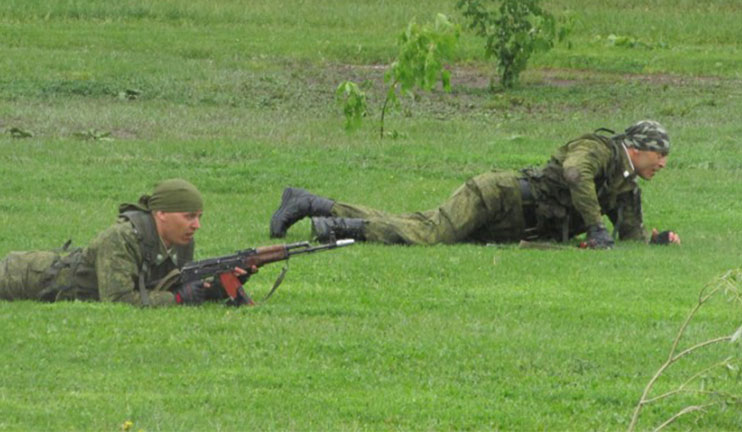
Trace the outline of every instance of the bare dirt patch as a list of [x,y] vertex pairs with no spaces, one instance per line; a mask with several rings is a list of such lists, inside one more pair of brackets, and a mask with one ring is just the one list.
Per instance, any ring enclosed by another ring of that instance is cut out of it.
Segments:
[[[648,84],[669,85],[713,84],[722,82],[722,78],[712,77],[694,77],[665,74],[620,74],[587,70],[550,68],[548,69],[532,69],[525,71],[521,78],[523,85],[546,85],[560,87],[621,81],[634,81]],[[383,84],[383,77],[388,65],[358,65],[340,64],[327,66],[323,75],[326,79],[333,79],[337,83],[346,80],[360,82],[368,80],[374,83]],[[450,67],[452,86],[473,89],[489,89],[493,79],[497,81],[494,69],[488,65],[475,65],[469,64]]]

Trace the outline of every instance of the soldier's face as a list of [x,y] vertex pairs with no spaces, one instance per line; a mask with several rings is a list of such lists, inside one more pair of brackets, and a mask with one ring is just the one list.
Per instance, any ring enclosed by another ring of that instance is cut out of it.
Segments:
[[653,151],[639,150],[631,149],[634,150],[631,158],[636,172],[638,176],[646,180],[650,180],[657,172],[666,166],[667,159],[668,155]]
[[194,212],[166,212],[156,211],[155,218],[157,225],[158,233],[167,247],[174,245],[186,245],[192,241],[195,233],[200,227],[200,219],[202,215],[202,211]]

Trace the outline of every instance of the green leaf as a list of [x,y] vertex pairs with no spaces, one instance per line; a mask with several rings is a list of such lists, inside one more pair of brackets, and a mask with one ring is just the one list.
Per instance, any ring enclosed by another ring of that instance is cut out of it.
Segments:
[[366,114],[366,95],[357,84],[351,81],[344,81],[338,85],[335,94],[337,103],[341,106],[345,119],[345,130],[350,131],[354,130],[361,126],[362,119]]

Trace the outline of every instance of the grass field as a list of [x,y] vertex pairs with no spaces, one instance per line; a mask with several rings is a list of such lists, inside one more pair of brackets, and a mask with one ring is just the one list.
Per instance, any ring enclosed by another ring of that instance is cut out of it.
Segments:
[[[461,23],[453,1],[341,1],[67,0],[3,0],[0,11],[0,258],[13,250],[56,248],[69,239],[83,246],[115,219],[117,205],[150,190],[157,181],[175,176],[189,179],[204,192],[207,208],[198,239],[198,259],[276,242],[268,238],[268,222],[286,185],[301,186],[333,198],[401,212],[433,208],[469,177],[493,168],[512,169],[542,164],[557,145],[601,126],[619,130],[640,119],[655,118],[668,128],[674,146],[667,168],[643,186],[645,224],[681,233],[680,248],[622,244],[610,251],[524,250],[512,245],[482,246],[389,247],[368,244],[293,260],[286,281],[269,303],[258,308],[230,309],[218,305],[150,311],[117,304],[0,302],[0,430],[121,430],[125,422],[142,431],[223,430],[625,430],[645,384],[667,356],[673,337],[704,286],[739,264],[742,250],[742,122],[742,51],[739,34],[742,7],[737,0],[547,1],[544,6],[558,15],[570,10],[576,20],[570,44],[534,58],[516,90],[491,93],[488,88],[493,65],[483,58],[481,41],[465,32],[452,71],[453,92],[421,93],[387,118],[387,129],[398,131],[399,139],[377,139],[384,67],[394,58],[396,37],[413,17],[422,22],[443,11]],[[739,305],[719,299],[705,306],[692,323],[682,346],[734,332],[741,325]],[[360,130],[348,135],[333,97],[338,82],[370,80],[369,114]],[[707,364],[740,354],[740,345],[723,344],[684,359],[657,383],[659,393],[676,387]],[[742,430],[740,405],[681,417],[674,430]],[[682,395],[644,409],[639,429],[648,430],[684,407],[709,400]],[[705,375],[698,385],[740,394],[739,372]],[[258,297],[267,292],[281,268],[265,267],[247,286]],[[302,220],[285,241],[307,240],[310,226]],[[610,45],[610,34],[635,39],[636,47]],[[13,139],[13,127],[34,135]]]

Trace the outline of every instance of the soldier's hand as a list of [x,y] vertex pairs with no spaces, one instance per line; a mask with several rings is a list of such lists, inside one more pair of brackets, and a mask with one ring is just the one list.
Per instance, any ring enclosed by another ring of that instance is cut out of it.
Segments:
[[649,244],[667,245],[668,244],[676,244],[680,245],[681,241],[679,235],[673,231],[668,230],[659,232],[656,228],[652,230],[652,237]]
[[590,226],[587,229],[587,241],[586,243],[588,248],[601,249],[606,249],[614,247],[614,240],[610,234],[602,223],[598,223]]
[[197,281],[193,281],[182,285],[175,293],[175,299],[177,304],[184,305],[197,305],[203,303],[206,297],[207,291],[210,286],[199,280]]
[[[215,278],[212,283],[205,283],[206,288],[214,288],[208,290],[206,300],[212,300],[216,299],[218,300],[226,298],[226,293],[219,278]],[[251,275],[258,272],[258,268],[255,266],[250,266],[249,271],[239,267],[235,267],[230,274],[235,277],[239,282],[239,283],[244,285],[247,282]]]
[[246,283],[250,276],[258,272],[258,268],[255,266],[251,266],[248,271],[240,267],[235,267],[232,273],[240,282],[242,284]]

